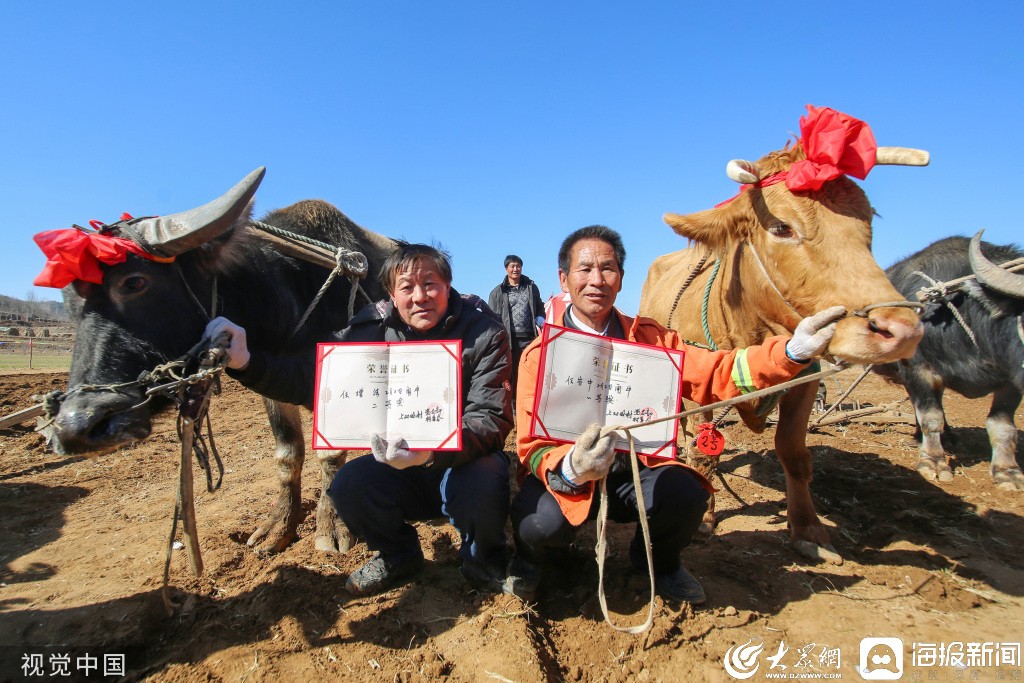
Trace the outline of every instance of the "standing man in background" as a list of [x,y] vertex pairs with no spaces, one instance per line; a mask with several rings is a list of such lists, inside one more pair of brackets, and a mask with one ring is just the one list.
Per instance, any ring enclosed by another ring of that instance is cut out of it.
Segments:
[[537,286],[531,279],[522,273],[523,261],[518,255],[511,254],[505,257],[504,264],[507,275],[502,282],[491,291],[488,300],[489,307],[501,316],[511,344],[512,356],[511,376],[512,398],[515,401],[519,361],[523,351],[539,333],[539,329],[544,325],[544,305]]

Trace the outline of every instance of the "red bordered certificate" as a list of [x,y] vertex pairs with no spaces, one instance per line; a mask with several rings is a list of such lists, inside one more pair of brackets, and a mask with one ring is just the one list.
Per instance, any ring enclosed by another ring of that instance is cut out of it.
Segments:
[[370,449],[370,436],[375,433],[383,434],[387,440],[404,438],[410,450],[430,450],[453,451],[461,450],[461,382],[461,340],[431,342],[322,343],[317,345],[316,384],[314,399],[312,448],[317,449]]
[[[590,425],[595,423],[604,426],[642,423],[679,412],[681,404],[683,351],[607,338],[553,325],[545,325],[542,335],[537,387],[530,430],[530,436],[561,442],[573,442]],[[631,430],[638,453],[675,459],[678,420],[668,421]],[[618,450],[628,451],[628,441],[620,436],[615,444]]]

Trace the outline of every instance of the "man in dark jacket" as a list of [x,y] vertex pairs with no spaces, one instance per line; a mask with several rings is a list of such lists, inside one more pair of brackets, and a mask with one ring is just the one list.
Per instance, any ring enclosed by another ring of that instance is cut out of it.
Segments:
[[500,315],[510,340],[512,355],[511,385],[514,399],[517,384],[519,360],[523,351],[538,334],[538,329],[544,325],[544,304],[540,296],[539,289],[533,281],[522,273],[523,260],[516,255],[511,254],[505,257],[504,263],[507,275],[503,281],[491,291],[488,300],[489,307]]
[[[383,264],[382,279],[391,299],[366,306],[352,318],[349,326],[326,341],[347,342],[462,340],[462,450],[457,452],[409,451],[404,440],[386,441],[384,434],[371,437],[372,456],[350,460],[339,469],[328,491],[343,523],[377,555],[349,577],[345,587],[356,596],[377,593],[417,572],[424,562],[416,530],[407,522],[447,517],[461,533],[462,576],[478,587],[500,591],[505,572],[505,526],[509,505],[509,462],[502,448],[512,425],[509,379],[510,350],[507,333],[478,298],[465,299],[451,287],[451,267],[446,255],[427,245],[400,243],[397,251]],[[247,350],[244,330],[222,317],[209,323],[205,336],[214,338],[223,331],[230,335],[228,374],[260,394],[282,402],[313,406],[315,357],[276,356]]]

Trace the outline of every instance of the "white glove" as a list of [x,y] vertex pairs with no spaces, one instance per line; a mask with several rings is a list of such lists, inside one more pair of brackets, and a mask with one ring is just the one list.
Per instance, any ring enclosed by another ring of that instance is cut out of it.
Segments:
[[371,439],[371,449],[374,457],[377,461],[391,466],[397,469],[404,469],[410,467],[422,465],[428,461],[432,455],[432,451],[420,451],[414,452],[407,449],[408,445],[404,438],[399,437],[389,442],[380,434],[372,434]]
[[245,329],[235,324],[226,318],[218,317],[208,323],[203,334],[204,339],[215,340],[222,332],[228,335],[230,344],[226,351],[228,358],[227,367],[233,369],[244,369],[250,362],[250,353],[248,349]]
[[562,461],[562,474],[570,483],[577,485],[592,481],[600,480],[606,476],[615,459],[615,452],[613,446],[613,434],[609,433],[603,437],[600,436],[601,427],[596,423],[591,425],[579,436],[570,452]]
[[796,328],[791,339],[787,342],[786,349],[787,355],[792,359],[798,362],[806,362],[823,354],[827,348],[835,333],[836,321],[845,315],[846,309],[842,306],[834,306],[802,319]]

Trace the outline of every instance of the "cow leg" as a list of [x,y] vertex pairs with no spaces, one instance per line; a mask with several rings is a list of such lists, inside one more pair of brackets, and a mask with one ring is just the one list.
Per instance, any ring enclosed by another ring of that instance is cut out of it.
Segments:
[[921,437],[919,460],[916,469],[925,479],[945,482],[952,481],[953,473],[942,444],[942,438],[946,425],[942,404],[944,386],[940,377],[927,366],[910,365],[904,379],[904,384],[913,404]]
[[1017,431],[1014,422],[1014,414],[1021,401],[1022,393],[1011,386],[999,390],[994,393],[992,406],[986,422],[986,427],[992,449],[991,475],[998,488],[1004,490],[1024,490],[1024,474],[1016,461]]
[[[698,424],[713,421],[713,414],[710,410],[699,414],[690,416],[682,419],[680,434],[677,440],[677,446],[683,449],[687,464],[702,473],[709,481],[713,481],[720,458],[704,456],[692,443],[696,435]],[[716,498],[715,494],[711,493],[708,501],[708,505],[698,529],[698,533],[708,536],[713,535],[717,524],[715,509]]]
[[776,453],[786,473],[787,519],[792,543],[800,553],[812,559],[827,561],[834,564],[842,564],[843,559],[831,544],[828,531],[818,518],[809,489],[812,472],[812,457],[806,445],[807,424],[816,397],[817,385],[806,383],[788,390],[779,403],[779,421],[775,435]]
[[279,552],[289,545],[296,537],[301,515],[301,471],[304,459],[304,446],[300,410],[298,406],[263,399],[265,404],[275,441],[275,457],[280,488],[277,500],[266,523],[260,526],[248,539],[247,545],[268,552]]
[[916,470],[925,478],[932,481],[950,482],[953,478],[953,473],[943,447],[941,438],[946,426],[942,402],[944,387],[937,376],[913,374],[907,378],[907,390],[912,399],[921,436],[920,454]]
[[352,544],[352,538],[350,532],[341,520],[327,492],[337,471],[346,462],[348,451],[335,452],[325,451],[318,454],[322,478],[321,494],[318,503],[316,518],[316,526],[315,545],[316,549],[325,552],[337,552],[344,553],[348,551]]

